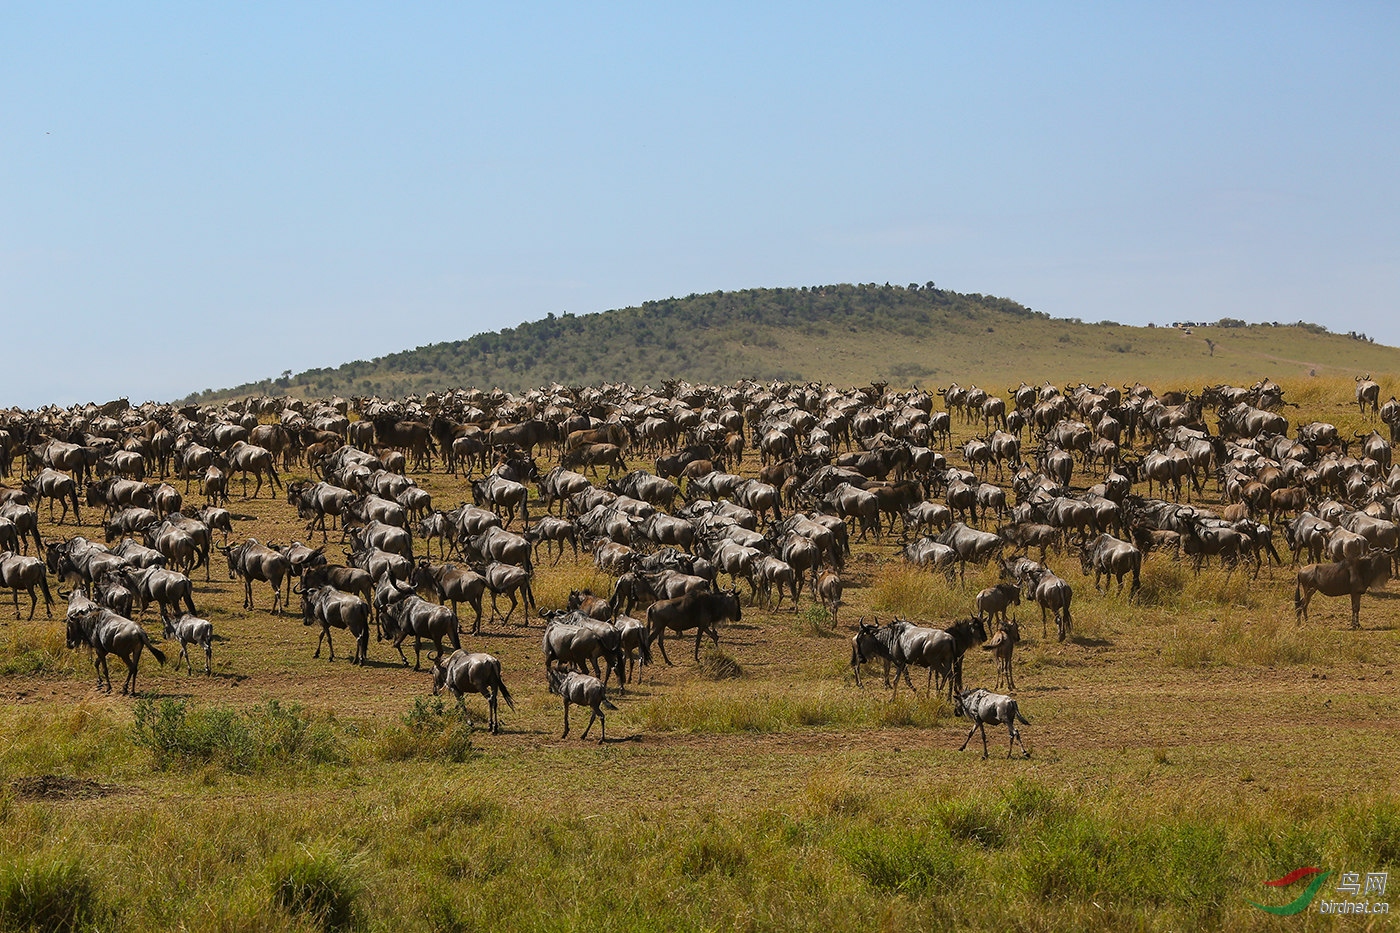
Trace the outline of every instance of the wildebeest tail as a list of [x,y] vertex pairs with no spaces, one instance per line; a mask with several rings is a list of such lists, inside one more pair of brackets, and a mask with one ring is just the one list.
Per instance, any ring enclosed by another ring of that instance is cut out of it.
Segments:
[[601,701],[601,706],[609,710],[616,710],[620,709],[610,701],[605,698]]
[[166,656],[151,640],[144,630],[141,630],[141,637],[143,644],[148,648],[159,664],[164,665],[166,662]]
[[1030,725],[1030,721],[1023,716],[1018,707],[1015,707],[1015,716],[1016,720],[1023,724]]
[[496,686],[498,689],[501,697],[512,711],[515,709],[513,699],[500,674],[499,665],[495,673]]

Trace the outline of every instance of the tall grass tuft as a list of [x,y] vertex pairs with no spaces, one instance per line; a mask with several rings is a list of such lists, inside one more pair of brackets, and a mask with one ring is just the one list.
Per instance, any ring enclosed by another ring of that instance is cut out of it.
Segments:
[[352,860],[336,850],[323,846],[303,847],[276,860],[271,867],[275,904],[284,910],[309,919],[325,931],[338,931],[351,929],[359,925],[361,912],[359,903],[364,887]]
[[95,926],[104,914],[96,884],[88,869],[73,856],[40,855],[0,864],[0,929],[21,931],[71,931]]
[[699,663],[699,672],[704,678],[714,681],[720,681],[740,678],[743,674],[743,670],[735,658],[718,648],[710,647],[701,651]]
[[65,634],[62,625],[56,623],[8,625],[8,637],[0,641],[0,675],[29,675],[71,671],[74,666],[74,658],[78,656],[66,650]]

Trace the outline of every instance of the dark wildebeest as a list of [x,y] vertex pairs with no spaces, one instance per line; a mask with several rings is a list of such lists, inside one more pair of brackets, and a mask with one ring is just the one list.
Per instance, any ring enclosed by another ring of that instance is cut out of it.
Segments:
[[1374,551],[1371,555],[1330,564],[1308,564],[1298,571],[1295,593],[1295,608],[1299,621],[1306,619],[1309,602],[1316,591],[1325,596],[1350,596],[1352,609],[1352,628],[1359,628],[1360,597],[1371,588],[1383,586],[1390,578],[1392,571],[1392,553]]
[[498,715],[498,697],[503,698],[513,712],[513,699],[502,678],[500,661],[492,655],[479,652],[470,653],[458,650],[448,657],[445,664],[437,653],[430,653],[430,660],[433,664],[433,694],[438,696],[445,687],[455,695],[459,706],[465,711],[465,694],[479,693],[488,701],[488,729],[494,734],[501,732]]
[[1105,533],[1080,547],[1081,568],[1086,577],[1093,570],[1095,581],[1095,588],[1099,591],[1101,578],[1107,575],[1117,578],[1119,594],[1123,588],[1123,577],[1131,571],[1132,581],[1130,596],[1140,589],[1140,576],[1142,553],[1135,545]]
[[239,545],[219,547],[227,560],[230,580],[242,578],[245,585],[244,609],[253,609],[252,584],[254,579],[270,583],[274,597],[272,611],[281,614],[283,605],[282,585],[284,580],[290,580],[290,563],[283,555],[259,542],[253,537]]
[[46,616],[51,617],[53,602],[47,583],[47,575],[44,562],[36,557],[18,555],[11,551],[0,553],[0,587],[12,589],[14,597],[16,620],[20,613],[18,594],[21,589],[27,590],[31,599],[31,610],[28,618],[32,620],[37,604],[35,586],[41,589],[46,601]]
[[451,602],[454,614],[458,612],[460,601],[466,601],[476,614],[471,634],[479,635],[483,608],[483,597],[487,587],[486,578],[467,567],[449,563],[434,567],[426,560],[420,560],[414,568],[412,582],[415,587],[433,593],[441,603]]
[[697,663],[702,636],[708,633],[717,648],[719,641],[716,626],[722,620],[741,621],[742,612],[737,588],[725,592],[709,593],[692,593],[673,599],[658,601],[648,608],[646,618],[651,640],[658,641],[663,658],[668,665],[672,665],[664,647],[665,631],[669,629],[679,634],[694,628],[696,632],[694,656]]
[[380,581],[375,594],[375,603],[379,613],[386,638],[392,639],[392,647],[399,652],[405,667],[408,663],[401,645],[411,635],[415,640],[415,671],[421,670],[422,641],[426,638],[432,642],[437,652],[441,654],[443,638],[447,638],[455,649],[461,649],[458,633],[459,622],[455,612],[445,606],[430,603],[408,590],[401,590],[390,578]]
[[93,663],[97,673],[98,689],[102,689],[104,678],[107,692],[111,693],[112,687],[106,656],[112,652],[126,663],[129,671],[121,693],[134,693],[140,656],[143,647],[148,648],[162,666],[166,659],[139,624],[91,601],[78,590],[71,592],[67,616],[67,646],[73,650],[85,643],[94,650]]
[[301,588],[296,590],[302,597],[303,625],[308,626],[319,623],[322,629],[313,658],[319,658],[322,641],[329,646],[329,660],[334,662],[334,649],[330,628],[346,629],[356,642],[351,660],[352,664],[363,664],[367,659],[370,613],[370,605],[358,596],[342,591],[330,586],[308,586],[304,584]]

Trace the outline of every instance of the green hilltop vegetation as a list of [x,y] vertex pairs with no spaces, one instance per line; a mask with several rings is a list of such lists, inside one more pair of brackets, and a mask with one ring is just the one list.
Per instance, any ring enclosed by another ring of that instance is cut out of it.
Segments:
[[1007,298],[942,290],[928,285],[848,284],[693,294],[595,314],[554,316],[499,331],[235,387],[194,394],[185,401],[206,401],[257,394],[397,396],[463,386],[519,391],[544,384],[660,383],[668,379],[715,382],[782,379],[850,385],[883,379],[897,385],[1084,379],[1151,382],[1155,385],[1326,375],[1400,372],[1400,349],[1379,345],[1360,334],[1334,334],[1317,324],[1250,324],[1231,318],[1185,326],[1142,327],[1052,318]]

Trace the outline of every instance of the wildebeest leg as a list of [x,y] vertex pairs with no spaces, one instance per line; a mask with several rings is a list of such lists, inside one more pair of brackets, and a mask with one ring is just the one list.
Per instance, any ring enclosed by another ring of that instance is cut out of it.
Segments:
[[564,704],[564,730],[561,736],[561,739],[566,738],[569,733],[570,726],[569,725],[569,700],[565,697]]
[[[581,736],[581,740],[585,740],[594,722],[598,719],[601,714],[599,707],[595,704],[591,710],[590,719],[589,723],[584,732]],[[605,733],[605,718],[603,729]]]
[[663,626],[657,633],[656,638],[663,658],[668,666],[674,666],[670,660],[665,648],[665,627]]
[[206,656],[206,675],[212,675],[212,641],[206,641],[203,645],[204,652]]
[[694,658],[698,662],[699,658],[698,657],[701,641],[705,630],[703,625],[698,625],[695,642]]
[[406,633],[401,633],[394,641],[392,645],[399,653],[403,661],[403,665],[407,668],[408,662],[401,646],[403,641],[407,638]]
[[[421,671],[421,658],[422,640],[420,635],[415,634],[415,663],[414,668],[415,672]],[[441,647],[439,643],[438,648],[440,655]]]
[[1352,628],[1359,628],[1359,612],[1361,596],[1363,594],[1356,592],[1351,592],[1352,614]]
[[984,745],[984,753],[983,757],[985,761],[989,757],[988,752],[988,742],[984,723],[979,719],[977,725],[980,730]]
[[974,719],[974,723],[963,743],[958,750],[960,752],[964,750],[980,724]]

